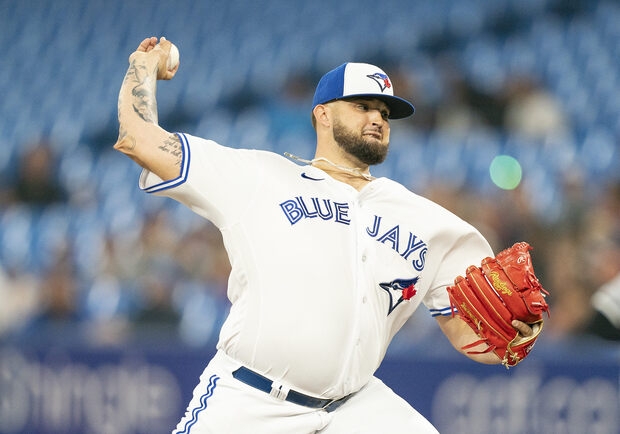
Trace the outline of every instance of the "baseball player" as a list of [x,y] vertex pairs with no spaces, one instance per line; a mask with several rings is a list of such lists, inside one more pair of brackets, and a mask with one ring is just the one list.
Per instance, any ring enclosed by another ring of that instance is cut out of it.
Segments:
[[[458,316],[452,316],[446,287],[468,266],[492,254],[490,246],[476,229],[438,205],[411,192],[391,179],[372,177],[368,167],[382,162],[387,155],[391,120],[413,115],[413,104],[394,95],[392,83],[383,70],[370,64],[346,63],[325,74],[316,87],[311,117],[317,133],[316,154],[311,160],[257,150],[235,149],[188,134],[167,132],[158,125],[155,81],[173,79],[179,65],[167,70],[170,41],[146,38],[129,58],[130,65],[120,91],[118,105],[120,131],[115,148],[144,167],[138,183],[147,193],[174,198],[220,228],[232,267],[227,291],[233,307],[220,333],[216,354],[203,371],[186,413],[173,433],[333,434],[354,433],[437,433],[432,424],[372,374],[380,365],[391,339],[422,302],[428,308],[451,343],[468,357],[483,363],[500,363],[494,352],[471,354],[460,350],[464,346],[480,339]],[[528,324],[516,322],[515,327],[523,336],[532,333]]]

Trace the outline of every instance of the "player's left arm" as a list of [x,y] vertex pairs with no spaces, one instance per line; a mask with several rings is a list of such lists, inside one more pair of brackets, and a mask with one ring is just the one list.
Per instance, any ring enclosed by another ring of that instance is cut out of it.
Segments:
[[[469,358],[477,362],[487,364],[499,364],[501,361],[500,357],[492,351],[484,353],[483,350],[487,348],[487,344],[482,343],[477,347],[472,348],[468,351],[462,349],[477,341],[480,341],[480,337],[458,316],[438,316],[436,318],[440,328],[455,349]],[[513,320],[512,325],[522,336],[527,337],[533,334],[532,328],[527,324],[517,320]]]

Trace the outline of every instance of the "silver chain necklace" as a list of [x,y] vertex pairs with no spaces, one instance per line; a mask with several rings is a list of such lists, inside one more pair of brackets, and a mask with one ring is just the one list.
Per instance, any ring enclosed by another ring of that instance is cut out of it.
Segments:
[[327,159],[323,157],[316,158],[309,160],[299,157],[288,152],[284,152],[284,156],[290,159],[312,165],[313,163],[320,162],[324,162],[342,171],[346,172],[355,176],[361,177],[369,181],[371,181],[376,178],[369,173],[363,173],[361,169],[357,168],[352,168],[336,164]]

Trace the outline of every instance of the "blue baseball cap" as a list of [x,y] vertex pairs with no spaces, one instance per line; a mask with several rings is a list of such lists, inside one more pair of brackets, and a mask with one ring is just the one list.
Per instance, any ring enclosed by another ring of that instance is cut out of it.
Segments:
[[398,119],[407,117],[413,114],[415,110],[413,105],[405,99],[395,96],[392,84],[387,74],[381,69],[373,65],[365,63],[345,63],[326,73],[320,80],[315,91],[313,102],[313,108],[321,104],[340,99],[358,97],[376,98],[385,102],[390,109],[389,119]]

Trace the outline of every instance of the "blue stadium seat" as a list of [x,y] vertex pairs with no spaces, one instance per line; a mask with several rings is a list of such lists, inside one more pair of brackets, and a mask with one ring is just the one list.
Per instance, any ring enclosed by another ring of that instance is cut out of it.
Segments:
[[32,244],[35,218],[33,210],[26,206],[22,205],[15,205],[3,211],[0,215],[0,256],[3,266],[11,270],[22,273],[29,272],[34,262],[31,253],[33,253]]

